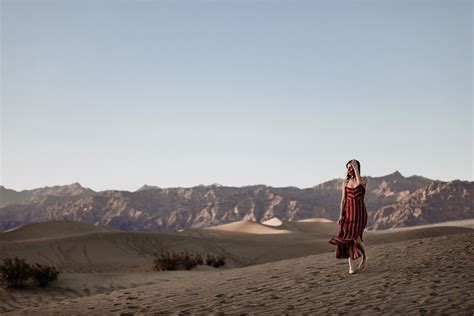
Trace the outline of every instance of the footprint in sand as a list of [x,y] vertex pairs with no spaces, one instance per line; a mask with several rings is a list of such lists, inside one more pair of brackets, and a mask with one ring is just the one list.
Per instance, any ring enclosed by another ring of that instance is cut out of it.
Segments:
[[273,294],[271,294],[270,297],[272,299],[280,299],[283,297],[281,295]]

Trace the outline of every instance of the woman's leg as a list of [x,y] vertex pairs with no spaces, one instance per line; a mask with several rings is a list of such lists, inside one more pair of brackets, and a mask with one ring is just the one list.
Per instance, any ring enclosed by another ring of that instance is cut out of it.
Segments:
[[353,267],[352,262],[353,251],[351,243],[350,242],[348,246],[349,248],[349,255],[348,259],[349,267],[349,274],[351,274],[355,273],[355,271]]
[[358,236],[356,240],[356,241],[360,248],[362,252],[362,260],[359,265],[358,270],[361,270],[365,268],[367,263],[367,258],[365,246],[361,239],[360,240],[360,236]]

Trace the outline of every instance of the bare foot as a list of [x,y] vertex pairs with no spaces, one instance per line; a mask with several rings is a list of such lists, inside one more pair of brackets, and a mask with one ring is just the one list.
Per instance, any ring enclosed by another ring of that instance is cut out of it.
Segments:
[[357,271],[361,271],[365,269],[367,266],[367,257],[363,258],[358,267]]
[[356,272],[356,270],[354,269],[352,264],[350,264],[349,267],[349,274],[355,274]]

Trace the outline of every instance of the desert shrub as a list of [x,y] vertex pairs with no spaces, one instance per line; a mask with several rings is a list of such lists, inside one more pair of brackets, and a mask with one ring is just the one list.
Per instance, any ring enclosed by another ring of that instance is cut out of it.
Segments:
[[[168,250],[161,249],[159,254],[155,253],[154,258],[154,266],[155,270],[159,271],[172,270],[183,269],[190,270],[198,265],[202,265],[204,262],[201,254],[197,253],[188,252],[188,250],[185,250],[178,253],[168,251]],[[213,266],[218,267],[219,265],[215,265]]]
[[225,265],[225,257],[221,256],[220,256],[215,260],[214,265],[214,267],[218,268],[219,267]]
[[161,249],[160,253],[159,254],[155,254],[154,262],[154,266],[156,270],[160,271],[171,270],[176,270],[178,266],[178,263],[177,256],[173,251],[172,253],[167,250]]
[[24,259],[20,259],[16,256],[13,258],[4,258],[3,263],[0,267],[1,281],[7,285],[7,287],[15,288],[19,288],[24,286],[30,277],[32,272],[31,267]]
[[184,252],[181,252],[181,258],[180,256],[182,267],[183,265],[186,270],[189,270],[197,266],[198,265],[196,257],[196,255],[193,256],[193,254],[187,252],[189,251],[185,250]]
[[55,267],[43,265],[36,263],[31,268],[31,275],[33,279],[40,287],[44,287],[50,283],[52,281],[56,280],[59,273],[59,271],[57,271]]
[[207,254],[206,259],[206,264],[210,266],[211,266],[214,260],[214,257],[209,254]]
[[16,256],[13,258],[4,258],[3,265],[0,265],[0,280],[10,288],[19,288],[25,286],[28,282],[32,280],[37,284],[42,287],[46,286],[52,281],[56,280],[59,273],[55,267],[43,265],[36,263],[33,265],[28,264],[25,259],[20,259]]
[[215,257],[209,254],[207,254],[206,259],[206,264],[217,268],[224,265],[225,263],[225,259],[223,256]]
[[198,265],[202,265],[203,263],[202,255],[198,253],[195,255],[195,259]]

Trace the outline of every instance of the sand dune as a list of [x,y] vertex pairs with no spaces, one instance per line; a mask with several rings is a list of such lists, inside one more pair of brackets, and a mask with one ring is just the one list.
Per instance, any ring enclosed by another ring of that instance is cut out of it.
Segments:
[[[330,313],[337,311],[326,305],[333,296],[328,293],[345,289],[343,303],[335,300],[333,305],[343,309],[353,305],[354,299],[366,294],[374,311],[385,312],[385,300],[396,300],[396,293],[404,297],[403,284],[410,286],[407,292],[417,296],[416,289],[433,290],[433,294],[419,294],[419,298],[407,305],[420,310],[427,304],[439,312],[449,298],[460,308],[444,310],[462,312],[465,307],[474,306],[467,298],[451,298],[457,291],[456,286],[460,273],[468,277],[461,289],[472,289],[471,264],[464,259],[473,251],[464,249],[474,240],[474,230],[467,227],[433,225],[415,228],[364,233],[373,270],[368,270],[360,280],[365,287],[356,290],[346,275],[346,261],[334,259],[334,246],[327,243],[331,235],[337,233],[337,224],[319,219],[292,222],[284,221],[278,226],[270,226],[248,221],[240,221],[211,228],[192,229],[176,233],[151,233],[114,231],[86,224],[71,222],[53,222],[28,225],[13,231],[0,233],[0,258],[17,255],[30,261],[56,265],[62,272],[60,279],[47,289],[26,289],[19,292],[1,290],[0,312],[13,311],[37,307],[48,314],[53,308],[68,313],[112,313],[132,310],[209,312],[214,311],[256,311],[273,313],[277,311],[309,312],[318,306]],[[153,253],[161,248],[176,250],[187,250],[223,255],[226,259],[226,266],[218,269],[202,265],[190,271],[177,271],[157,272],[152,269]],[[438,268],[430,258],[438,258],[444,270],[432,275],[420,265]],[[423,277],[436,286],[439,277],[446,288],[430,288],[420,283]],[[385,282],[391,271],[383,265],[394,268],[394,282]],[[456,250],[462,252],[460,258],[449,254]],[[412,272],[412,276],[403,275],[404,269]],[[445,275],[451,275],[452,281],[445,280]],[[442,248],[436,248],[437,243],[442,243]],[[399,249],[393,255],[390,249]],[[388,286],[380,288],[383,282]]]
[[281,219],[275,217],[262,223],[258,223],[250,220],[246,220],[238,221],[222,225],[209,227],[204,229],[211,231],[244,233],[257,234],[271,234],[304,233],[312,233],[326,236],[335,231],[337,232],[337,223],[331,221],[326,219],[318,218],[293,221],[279,220]]
[[280,229],[276,227],[273,227],[269,225],[266,225],[249,220],[241,220],[243,221],[238,221],[226,224],[204,228],[204,229],[212,231],[229,231],[242,233],[261,234],[278,234],[291,233],[292,231],[284,229]]
[[[337,233],[337,224],[317,221],[293,222],[284,221],[280,227],[275,228],[247,221],[240,221],[235,223],[209,228],[192,229],[177,233],[159,233],[112,231],[91,225],[75,222],[57,222],[32,224],[7,233],[0,233],[0,258],[17,255],[30,261],[57,266],[61,271],[73,273],[110,272],[146,272],[152,270],[153,255],[162,248],[175,251],[188,250],[204,254],[223,255],[226,259],[226,268],[235,268],[332,251],[334,247],[327,242],[332,235]],[[407,230],[390,230],[383,233],[365,232],[364,239],[368,245],[461,233],[470,229],[451,226],[431,226]],[[285,233],[273,233],[282,229]],[[34,239],[29,236],[39,237]]]
[[[150,273],[145,279],[142,274],[87,276],[85,283],[90,287],[97,286],[99,278],[103,287],[111,287],[106,291],[95,290],[85,296],[80,296],[80,287],[76,284],[75,290],[65,284],[39,292],[24,295],[2,311],[12,310],[12,316],[19,310],[28,313],[90,314],[95,315],[144,312],[165,314],[170,313],[254,313],[271,315],[284,313],[295,314],[307,313],[328,314],[350,313],[383,314],[471,314],[473,305],[474,277],[473,246],[474,232],[460,234],[416,239],[372,246],[369,251],[370,264],[361,274],[348,275],[346,261],[335,259],[333,253],[319,254],[223,271],[174,271]],[[77,283],[77,278],[71,277],[70,284]],[[437,261],[427,255],[436,253]],[[33,299],[34,295],[44,300]]]
[[[121,272],[128,271],[143,272],[150,271],[152,267],[153,254],[162,248],[177,251],[185,249],[206,254],[223,255],[226,259],[226,268],[234,268],[330,251],[333,247],[327,243],[327,234],[323,234],[323,238],[313,235],[287,230],[283,233],[278,233],[279,229],[264,226],[260,224],[247,222],[237,222],[237,225],[228,225],[225,229],[209,229],[199,228],[176,233],[158,233],[107,231],[94,231],[94,226],[90,228],[89,233],[77,228],[71,230],[82,234],[58,234],[51,238],[50,223],[35,224],[37,239],[27,238],[28,234],[19,233],[26,230],[19,229],[14,237],[11,232],[0,234],[0,250],[1,256],[12,256],[17,255],[28,260],[57,266],[64,272]],[[42,225],[46,231],[39,230]],[[72,224],[66,221],[66,227]],[[241,228],[248,232],[240,232]],[[257,233],[248,233],[253,230]],[[13,237],[20,238],[15,241]]]
[[334,222],[330,220],[325,218],[309,218],[307,219],[298,220],[295,222],[316,222],[325,223],[329,223]]
[[71,236],[75,236],[93,233],[117,231],[115,229],[92,225],[74,221],[48,221],[50,222],[37,223],[25,225],[18,228],[0,232],[0,241],[12,241],[27,240],[43,238],[54,238]]
[[270,219],[262,222],[262,224],[269,226],[273,226],[277,227],[281,225],[282,223],[282,221],[278,218],[276,217],[274,217]]
[[447,227],[445,226],[454,227],[459,227],[474,228],[474,219],[467,219],[465,220],[459,220],[449,221],[431,224],[421,225],[410,227],[406,227],[394,228],[383,230],[371,230],[368,232],[372,233],[376,233],[397,232],[415,230],[422,228],[441,227]]

